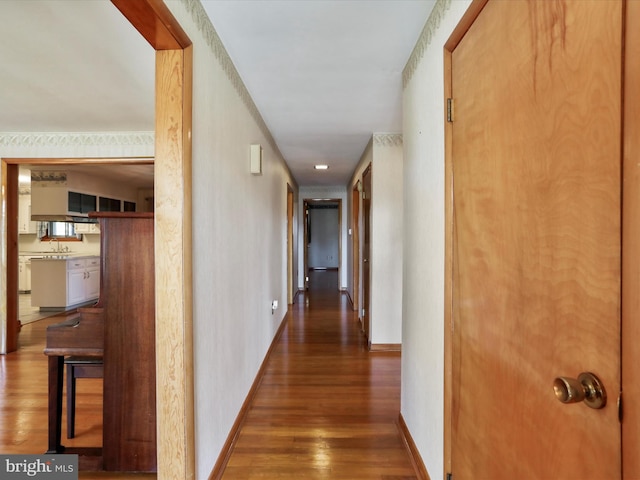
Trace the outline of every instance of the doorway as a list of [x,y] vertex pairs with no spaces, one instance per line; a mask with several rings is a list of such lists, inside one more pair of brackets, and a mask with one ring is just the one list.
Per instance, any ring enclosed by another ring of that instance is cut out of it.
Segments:
[[305,248],[304,257],[305,289],[309,288],[310,277],[308,273],[313,270],[337,270],[340,279],[341,251],[341,233],[342,199],[305,199],[303,203],[304,211],[304,242]]
[[291,186],[287,183],[287,303],[290,305],[294,303],[295,296],[294,289],[294,247],[295,243],[294,234],[294,192]]
[[[21,326],[77,308],[75,305],[55,308],[32,301],[32,282],[41,288],[52,284],[36,277],[32,279],[31,261],[56,252],[67,255],[87,254],[96,256],[100,255],[100,231],[98,225],[63,222],[35,221],[30,218],[33,212],[40,221],[45,212],[52,215],[61,211],[45,210],[50,204],[43,200],[41,184],[31,184],[32,171],[40,178],[45,171],[49,175],[53,172],[64,173],[69,189],[96,193],[86,198],[95,200],[85,207],[84,211],[110,209],[143,212],[153,211],[153,204],[146,199],[153,198],[153,158],[139,158],[137,163],[120,163],[116,165],[89,163],[81,158],[74,164],[39,164],[39,159],[32,159],[34,163],[19,163],[18,240],[19,262],[19,287],[18,318]],[[110,205],[103,199],[112,197],[126,200],[110,200]],[[35,291],[35,297],[42,297],[44,291]],[[74,205],[70,210],[80,209],[80,205]],[[87,303],[91,304],[95,301],[92,297]]]
[[[21,168],[37,167],[46,166],[56,170],[67,169],[72,169],[79,166],[84,166],[83,171],[89,172],[93,169],[103,168],[101,175],[105,175],[104,167],[116,167],[122,175],[128,167],[146,165],[153,169],[153,158],[118,159],[120,158],[104,159],[97,163],[96,159],[70,158],[59,159],[49,158],[22,158],[18,159],[1,159],[5,170],[8,187],[5,199],[8,212],[7,219],[15,219],[15,221],[7,221],[7,235],[9,248],[7,250],[7,288],[6,292],[7,310],[7,345],[12,347],[7,350],[12,351],[17,349],[17,337],[20,329],[21,303],[24,303],[19,293],[20,289],[20,269],[28,267],[19,261],[19,254],[20,248],[23,243],[20,238],[18,221],[20,210],[19,196],[21,185],[19,178]],[[35,320],[61,312],[52,312],[42,313],[29,309],[27,317]],[[30,240],[27,250],[37,249],[37,241]],[[36,232],[32,231],[30,236],[35,238]]]
[[362,182],[363,183],[362,202],[363,236],[362,255],[362,288],[363,296],[361,316],[362,327],[368,347],[371,348],[371,321],[370,312],[371,266],[371,213],[372,191],[372,167],[370,164],[363,173]]
[[[192,51],[191,42],[164,3],[147,0],[132,2],[125,0],[111,1],[156,50],[155,188],[156,206],[155,231],[157,239],[155,257],[156,286],[165,293],[156,296],[156,331],[162,332],[156,340],[157,369],[158,383],[162,388],[157,390],[158,422],[158,476],[169,477],[192,477],[195,470],[193,392],[192,333],[191,271],[192,267],[191,248],[191,147]],[[10,208],[7,198],[16,196],[17,189],[17,163],[11,164],[4,158],[1,163],[3,188],[2,204],[8,207],[3,211],[2,222],[8,256],[16,246],[17,231],[7,232],[8,218],[15,218],[17,205]],[[7,279],[6,288],[17,289],[17,263],[3,263]],[[16,331],[11,338],[5,337],[7,351],[15,350]],[[6,304],[6,318],[14,318],[17,313],[14,306]],[[7,322],[5,331],[15,327],[18,322]],[[2,295],[2,300],[6,301],[6,289]],[[162,414],[170,411],[171,415]]]
[[354,310],[359,310],[360,292],[360,207],[360,203],[362,186],[362,182],[359,180],[352,190],[352,206],[351,219],[352,237],[351,241],[352,249],[352,306]]

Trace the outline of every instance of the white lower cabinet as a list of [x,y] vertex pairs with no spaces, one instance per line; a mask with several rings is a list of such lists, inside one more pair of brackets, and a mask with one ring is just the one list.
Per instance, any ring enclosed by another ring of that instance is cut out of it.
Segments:
[[31,272],[30,257],[21,255],[19,258],[19,292],[30,292],[31,288]]
[[[84,268],[84,261],[78,261],[76,262],[69,262],[67,266],[67,292],[66,305],[72,305],[77,304],[82,302],[86,299],[85,286],[86,272]],[[73,263],[76,264],[81,263],[82,267],[69,266]]]
[[100,257],[90,257],[85,260],[86,275],[85,282],[85,294],[87,299],[90,300],[98,299],[100,294]]
[[90,302],[99,298],[100,289],[100,257],[89,257],[62,259],[32,259],[32,305],[42,309],[53,308],[65,308]]

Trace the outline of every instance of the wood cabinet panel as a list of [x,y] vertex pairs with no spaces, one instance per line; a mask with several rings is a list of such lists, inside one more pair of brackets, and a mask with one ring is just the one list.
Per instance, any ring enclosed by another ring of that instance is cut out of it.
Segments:
[[99,217],[101,233],[101,271],[102,283],[100,296],[105,315],[104,372],[104,424],[103,453],[105,471],[156,471],[155,316],[154,241],[153,214],[113,213],[91,214]]

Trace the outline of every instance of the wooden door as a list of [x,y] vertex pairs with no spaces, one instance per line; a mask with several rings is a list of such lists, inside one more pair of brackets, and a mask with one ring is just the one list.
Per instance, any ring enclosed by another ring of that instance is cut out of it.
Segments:
[[[451,89],[453,100],[451,163],[453,189],[451,262],[452,268],[451,468],[454,479],[612,479],[621,477],[621,445],[617,403],[620,388],[621,202],[621,141],[622,3],[598,1],[566,2],[489,1],[451,53]],[[576,377],[582,372],[593,372],[600,378],[610,398],[603,409],[591,409],[585,403],[563,404],[557,399],[553,386],[556,376]]]
[[371,345],[370,303],[370,275],[371,221],[372,181],[371,178],[371,165],[363,172],[363,200],[362,204],[363,216],[363,245],[362,254],[363,264],[362,273],[363,295],[363,309],[362,318],[363,330],[369,346]]
[[295,296],[294,291],[293,280],[294,274],[293,270],[294,256],[294,236],[293,232],[294,212],[294,193],[290,185],[287,185],[287,266],[287,302],[290,306],[292,304]]
[[309,253],[310,222],[309,213],[309,205],[307,200],[304,200],[303,204],[304,218],[304,251],[303,255],[304,285],[304,291],[308,290],[309,286],[309,259],[308,261]]
[[19,319],[19,283],[18,278],[19,254],[18,213],[19,167],[15,164],[7,164],[3,161],[0,170],[3,181],[3,198],[1,199],[6,207],[6,231],[5,235],[6,241],[5,261],[6,281],[6,322],[4,326],[0,317],[0,354],[9,353],[17,350],[19,344],[18,339],[21,326]]
[[358,310],[360,295],[360,235],[359,231],[360,227],[360,213],[361,183],[359,188],[357,185],[352,191],[352,267],[353,309]]
[[640,194],[640,116],[640,90],[637,85],[640,80],[640,1],[625,2],[624,90],[623,181],[623,254],[622,289],[622,388],[624,401],[622,430],[623,456],[623,478],[628,479],[640,478],[640,456],[638,452],[640,445],[640,359],[640,351],[637,346],[640,335],[640,272]]

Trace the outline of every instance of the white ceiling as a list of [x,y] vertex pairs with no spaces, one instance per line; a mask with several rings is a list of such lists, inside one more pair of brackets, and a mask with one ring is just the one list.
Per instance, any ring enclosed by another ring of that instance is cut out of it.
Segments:
[[[300,186],[343,185],[347,183],[372,133],[401,133],[402,71],[436,0],[202,0],[203,5],[253,99]],[[0,132],[153,131],[154,51],[108,0],[0,0],[0,17],[4,20],[0,35]],[[331,168],[321,173],[313,169],[314,163],[327,163]]]

